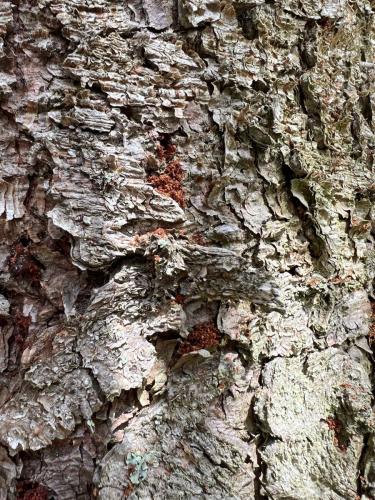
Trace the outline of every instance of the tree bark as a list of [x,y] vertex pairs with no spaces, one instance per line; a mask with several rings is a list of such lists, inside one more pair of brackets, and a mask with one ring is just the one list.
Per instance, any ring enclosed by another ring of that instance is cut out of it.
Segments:
[[371,0],[3,0],[0,6],[0,226],[1,230],[0,359],[0,499],[264,499],[375,499],[372,345],[375,335],[372,281],[375,267],[372,218],[374,211],[374,14]]

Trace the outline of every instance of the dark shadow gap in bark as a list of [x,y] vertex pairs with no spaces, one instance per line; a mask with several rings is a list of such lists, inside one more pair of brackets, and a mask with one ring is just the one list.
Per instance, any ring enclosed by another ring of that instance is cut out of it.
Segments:
[[359,103],[361,111],[371,130],[373,129],[373,117],[371,101],[370,94],[366,94],[368,95],[361,96],[359,99]]
[[234,3],[234,6],[238,22],[241,29],[244,37],[249,40],[254,40],[258,38],[259,34],[258,29],[254,20],[253,11],[254,13],[254,8],[250,8],[247,3],[243,3],[240,1]]
[[368,495],[368,498],[372,498],[371,492],[369,491],[365,481],[365,477],[364,476],[367,458],[367,454],[369,450],[370,438],[371,436],[368,432],[364,437],[363,445],[358,463],[357,469],[358,473],[357,482],[357,492],[358,498],[362,498]]
[[[263,460],[261,456],[261,450],[267,441],[268,437],[263,430],[259,419],[254,410],[254,398],[249,409],[249,415],[248,419],[252,424],[251,434],[255,435],[256,443],[256,449],[257,467],[254,463],[254,500],[265,500],[269,497],[265,496],[262,491],[263,485],[262,479],[265,474],[266,470],[266,465]],[[263,374],[261,369],[260,372],[258,382],[260,388],[262,385],[262,378]],[[251,430],[249,428],[248,432]],[[261,364],[264,366],[264,363]]]
[[293,195],[291,187],[292,180],[297,177],[291,168],[283,162],[282,167],[282,171],[284,175],[286,191],[288,192],[290,202],[296,216],[299,218],[304,235],[309,244],[310,253],[313,260],[318,266],[320,258],[321,260],[324,256],[324,242],[317,233],[310,215],[306,207]]

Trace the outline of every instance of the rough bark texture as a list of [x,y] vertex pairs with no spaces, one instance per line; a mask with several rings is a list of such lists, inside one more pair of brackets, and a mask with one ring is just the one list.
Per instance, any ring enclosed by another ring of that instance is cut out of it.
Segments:
[[374,17],[370,0],[2,0],[0,6],[0,268],[0,499],[8,499],[261,499],[374,499],[375,485],[372,343],[375,338],[371,284],[374,268],[372,221],[374,195]]

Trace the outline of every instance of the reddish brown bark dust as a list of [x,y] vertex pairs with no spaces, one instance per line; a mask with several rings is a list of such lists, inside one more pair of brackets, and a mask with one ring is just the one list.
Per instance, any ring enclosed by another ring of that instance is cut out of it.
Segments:
[[207,349],[215,347],[219,344],[220,340],[220,334],[218,330],[212,321],[209,321],[195,326],[192,331],[188,336],[186,340],[182,343],[179,349],[179,354],[186,354],[190,352],[195,351],[202,349]]

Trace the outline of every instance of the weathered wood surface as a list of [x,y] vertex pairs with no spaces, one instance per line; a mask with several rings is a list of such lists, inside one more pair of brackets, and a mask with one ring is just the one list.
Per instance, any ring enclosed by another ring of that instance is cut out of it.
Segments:
[[375,333],[372,321],[374,178],[374,6],[370,0],[2,0],[0,7],[0,191],[1,236],[0,355],[0,498],[47,499],[260,499],[366,499],[375,497],[372,343]]

